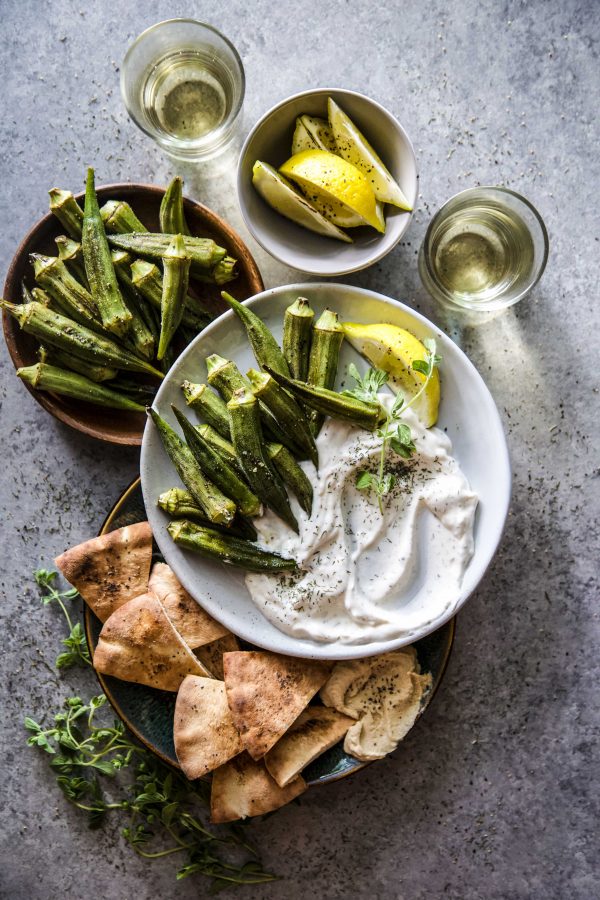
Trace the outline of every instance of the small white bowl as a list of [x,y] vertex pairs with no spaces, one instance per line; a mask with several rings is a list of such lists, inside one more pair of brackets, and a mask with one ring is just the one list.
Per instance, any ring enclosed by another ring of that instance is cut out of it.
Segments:
[[252,168],[257,159],[279,168],[291,155],[291,145],[297,117],[303,114],[327,118],[327,99],[331,96],[349,116],[372,145],[399,184],[412,207],[416,203],[418,181],[415,154],[410,140],[399,122],[377,102],[357,92],[337,89],[317,89],[296,94],[276,105],[261,118],[251,131],[242,148],[238,169],[238,196],[243,217],[252,235],[269,254],[290,267],[318,276],[339,276],[362,269],[378,261],[394,248],[408,228],[413,213],[385,204],[386,232],[382,235],[367,226],[348,230],[355,243],[348,244],[316,234],[292,222],[271,208],[252,186]]

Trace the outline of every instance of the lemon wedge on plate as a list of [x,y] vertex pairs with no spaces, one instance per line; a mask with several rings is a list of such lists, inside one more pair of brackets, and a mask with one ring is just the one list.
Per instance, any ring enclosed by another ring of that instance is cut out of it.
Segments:
[[342,205],[347,212],[356,214],[382,234],[385,230],[385,224],[377,213],[375,196],[365,174],[345,159],[323,150],[306,150],[291,157],[279,170],[282,175],[297,183],[311,203],[319,202],[330,205],[333,201]]
[[316,233],[346,242],[352,242],[352,238],[327,219],[304,198],[279,172],[267,163],[260,161],[256,161],[253,167],[253,173],[252,182],[255,188],[272,208],[294,222]]
[[329,122],[335,138],[337,153],[364,173],[378,201],[389,203],[402,209],[410,211],[412,207],[399,186],[375,151],[353,122],[330,97],[328,103]]
[[[421,389],[426,379],[425,375],[411,368],[414,361],[427,359],[427,351],[424,345],[410,332],[397,326],[383,323],[369,325],[345,322],[343,326],[344,334],[349,343],[375,367],[389,374],[388,386],[396,393],[402,392],[408,401]],[[440,382],[439,373],[436,367],[425,389],[416,403],[412,407],[427,427],[431,427],[437,421],[440,398]]]

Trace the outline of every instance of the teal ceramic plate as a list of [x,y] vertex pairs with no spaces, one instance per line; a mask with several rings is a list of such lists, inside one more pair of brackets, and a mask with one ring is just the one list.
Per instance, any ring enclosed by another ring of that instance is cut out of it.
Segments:
[[[173,744],[173,719],[176,694],[134,684],[96,673],[104,692],[115,711],[138,740],[165,762],[179,768]],[[422,715],[435,695],[445,673],[454,641],[455,619],[451,619],[439,629],[416,643],[421,670],[432,674],[432,688],[421,711]],[[344,777],[362,768],[366,765],[345,753],[342,741],[313,762],[303,773],[309,785],[322,784]],[[109,513],[100,532],[102,534],[147,518],[139,479],[136,479],[126,490]],[[85,612],[86,635],[91,654],[95,648],[101,628],[101,623],[86,605]],[[163,560],[155,546],[155,561]]]

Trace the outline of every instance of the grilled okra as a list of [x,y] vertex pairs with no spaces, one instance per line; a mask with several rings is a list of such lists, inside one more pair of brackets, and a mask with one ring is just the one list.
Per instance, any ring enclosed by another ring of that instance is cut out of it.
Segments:
[[[340,349],[344,338],[344,333],[337,314],[327,308],[321,315],[315,324],[313,329],[308,371],[306,380],[308,384],[333,390],[337,373]],[[318,435],[323,423],[323,415],[313,410],[311,417],[311,426],[314,436]]]
[[220,397],[205,384],[199,384],[183,381],[182,388],[187,405],[194,409],[224,438],[230,439],[230,432],[229,414],[226,405]]
[[189,281],[190,257],[186,252],[183,241],[183,236],[179,234],[174,237],[163,258],[164,274],[161,301],[161,328],[157,356],[159,360],[163,359],[173,337],[181,322],[185,306]]
[[63,261],[73,276],[78,281],[89,291],[89,285],[86,274],[81,243],[74,240],[64,235],[60,235],[55,238],[59,259]]
[[100,213],[106,232],[113,233],[144,233],[148,231],[143,224],[138,218],[131,207],[127,202],[118,200],[109,200],[100,208]]
[[52,392],[106,407],[140,412],[144,412],[144,407],[127,397],[122,395],[75,372],[56,367],[45,363],[38,363],[31,366],[17,369],[18,377],[35,389]]
[[[176,175],[172,180],[166,190],[160,205],[159,220],[161,232],[168,234],[179,234],[190,236],[190,231],[185,218],[182,189],[182,179]],[[132,231],[136,229],[129,229]]]
[[297,569],[297,563],[292,559],[286,559],[274,553],[263,550],[248,541],[222,533],[186,520],[176,520],[166,527],[175,543],[202,555],[249,571],[260,572],[272,572],[293,571]]
[[[114,379],[118,374],[118,369],[106,366],[94,365],[71,354],[67,354],[55,347],[45,347],[41,344],[38,355],[41,362],[46,362],[58,368],[70,370],[84,376],[93,382],[100,383]],[[121,393],[119,386],[111,384],[111,388]]]
[[211,522],[207,519],[203,509],[197,504],[190,492],[182,488],[174,487],[160,495],[156,504],[172,518],[182,518],[191,519],[219,531],[252,541],[256,540],[257,532],[251,521],[237,515],[230,526],[221,526]]
[[[111,234],[108,239],[111,246],[122,249],[155,262],[161,262],[169,245],[176,235],[172,234],[147,233]],[[191,266],[193,272],[198,272],[205,275],[217,265],[226,255],[226,250],[218,246],[213,239],[184,236],[185,251],[190,255],[192,261]]]
[[[136,260],[131,265],[131,272],[132,282],[134,286],[150,304],[159,311],[161,310],[163,286],[163,281],[160,271],[156,265],[143,260]],[[182,317],[182,324],[198,333],[210,322],[210,316],[206,313],[195,308],[194,302],[188,295]]]
[[287,448],[280,444],[267,443],[266,447],[269,458],[286,486],[290,488],[298,500],[303,510],[310,516],[312,511],[313,491],[312,485],[302,468],[298,464]]
[[314,313],[307,299],[300,297],[287,308],[284,315],[283,352],[289,367],[291,377],[303,381],[307,379]]
[[317,448],[309,424],[302,409],[292,396],[279,386],[275,380],[267,373],[251,369],[247,374],[253,393],[270,411],[286,434],[290,435],[308,458],[317,466],[318,462]]
[[261,319],[249,308],[238,301],[229,294],[223,291],[221,295],[238,317],[244,326],[258,364],[262,367],[268,366],[286,376],[291,376],[288,364],[279,346],[270,331]]
[[81,241],[84,214],[81,208],[70,191],[54,188],[49,191],[50,201],[50,210],[60,222],[70,237],[77,241]]
[[60,310],[66,315],[83,325],[94,330],[102,330],[100,319],[91,294],[69,271],[65,263],[59,257],[50,257],[35,253],[30,255],[30,260],[33,266],[36,281],[55,301]]

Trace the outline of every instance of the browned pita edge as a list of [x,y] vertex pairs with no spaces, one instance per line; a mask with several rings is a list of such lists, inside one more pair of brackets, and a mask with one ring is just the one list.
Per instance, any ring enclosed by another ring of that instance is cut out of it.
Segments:
[[245,752],[215,770],[212,777],[211,802],[211,822],[215,824],[230,822],[237,819],[260,815],[273,811],[285,805],[307,789],[307,785],[301,775],[284,788],[280,788],[269,774],[262,761],[256,762]]
[[175,628],[192,650],[196,648],[212,642],[229,634],[229,630],[211,617],[193,598],[180,583],[171,568],[166,563],[156,562],[152,568],[149,579],[148,588],[158,597]]
[[227,701],[224,684],[211,678],[205,678],[194,675],[187,675],[180,687],[177,696],[174,717],[174,741],[177,757],[182,770],[188,779],[194,779],[204,776],[240,753],[243,749],[240,737],[233,723]]
[[187,646],[171,623],[158,599],[150,592],[129,601],[114,612],[103,626],[94,654],[93,665],[97,671],[125,680],[168,691],[176,691],[187,674],[211,677]]
[[239,650],[239,643],[237,638],[230,633],[225,636],[217,640],[198,648],[194,651],[196,656],[201,662],[211,673],[214,677],[222,681],[224,677],[223,660],[224,653]]
[[76,588],[98,618],[104,623],[114,611],[132,599],[147,592],[152,552],[152,533],[148,522],[139,522],[97,537],[71,548],[55,559],[55,564],[67,580]]
[[225,653],[223,657],[225,683],[228,701],[235,724],[239,731],[245,748],[255,760],[261,758],[279,739],[288,729],[329,676],[330,666],[323,662],[288,657],[264,651],[239,651]]
[[288,730],[264,757],[265,766],[278,785],[283,788],[292,781],[310,763],[341,740],[355,720],[327,707],[317,706],[308,706],[300,715]]

